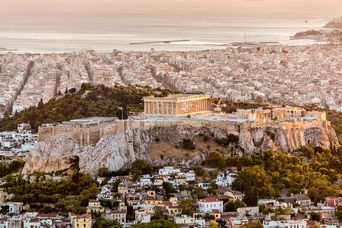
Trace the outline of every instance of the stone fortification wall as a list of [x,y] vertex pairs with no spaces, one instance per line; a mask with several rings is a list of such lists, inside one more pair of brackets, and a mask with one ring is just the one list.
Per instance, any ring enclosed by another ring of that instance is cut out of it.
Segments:
[[116,120],[112,122],[99,124],[94,126],[68,125],[47,125],[40,127],[38,133],[40,142],[46,141],[52,137],[61,135],[66,136],[72,139],[82,146],[95,145],[99,140],[105,136],[109,135],[113,135],[125,132],[129,129],[143,129],[148,130],[156,127],[175,128],[189,127],[198,128],[202,127],[215,128],[221,128],[227,131],[237,134],[239,128],[237,124],[231,123],[226,121],[218,122],[207,121],[186,119],[171,121],[153,121],[153,119],[144,119],[136,120]]
[[82,127],[78,125],[76,126],[54,126],[50,125],[48,126],[40,127],[38,131],[38,139],[40,142],[45,141],[52,137],[60,135],[63,135],[73,139],[74,140],[81,145],[94,145],[104,136],[104,132],[106,128],[106,126],[102,125],[87,127]]
[[[339,145],[338,139],[334,130],[327,121],[303,121],[277,122],[258,124],[250,122],[242,123],[231,122],[222,120],[190,119],[185,118],[181,119],[174,118],[168,119],[148,118],[123,121],[115,121],[99,126],[94,126],[84,129],[77,128],[73,129],[67,128],[42,128],[40,132],[40,139],[48,139],[37,144],[27,157],[23,173],[44,172],[53,172],[70,168],[73,160],[78,157],[81,171],[94,174],[99,167],[106,167],[113,171],[117,171],[128,166],[137,159],[152,159],[150,155],[151,147],[157,139],[175,146],[180,145],[183,139],[201,134],[221,138],[227,137],[231,133],[239,136],[239,141],[235,152],[242,155],[262,150],[275,150],[292,151],[308,144],[328,149]],[[153,160],[159,164],[169,164],[163,159]],[[185,158],[177,163],[189,164],[189,158]],[[79,141],[82,134],[84,145],[80,145]],[[195,157],[192,161],[199,161],[200,157]],[[99,139],[102,134],[103,136],[96,144],[92,144]],[[56,135],[49,138],[52,134]]]

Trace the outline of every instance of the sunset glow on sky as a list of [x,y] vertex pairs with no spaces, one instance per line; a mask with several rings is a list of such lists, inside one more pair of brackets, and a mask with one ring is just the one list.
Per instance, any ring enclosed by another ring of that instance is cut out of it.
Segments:
[[265,12],[272,13],[280,13],[280,16],[299,16],[297,15],[291,15],[291,12],[295,13],[298,9],[307,11],[315,16],[320,15],[325,15],[330,12],[335,13],[342,10],[342,0],[161,0],[75,0],[0,0],[0,12],[11,14],[22,13],[27,13],[41,11],[82,11],[105,10],[116,12],[123,10],[139,11],[146,12],[159,12],[171,10],[189,12],[208,12],[206,13],[223,12],[237,14],[261,14]]

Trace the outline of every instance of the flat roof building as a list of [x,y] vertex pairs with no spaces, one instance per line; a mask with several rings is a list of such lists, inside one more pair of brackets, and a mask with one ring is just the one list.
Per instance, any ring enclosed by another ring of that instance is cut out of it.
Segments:
[[176,115],[190,115],[206,113],[210,111],[210,96],[201,94],[178,94],[174,95],[170,95],[166,97],[154,97],[152,96],[148,97],[144,97],[144,114],[147,115],[165,116],[165,115],[169,116]]

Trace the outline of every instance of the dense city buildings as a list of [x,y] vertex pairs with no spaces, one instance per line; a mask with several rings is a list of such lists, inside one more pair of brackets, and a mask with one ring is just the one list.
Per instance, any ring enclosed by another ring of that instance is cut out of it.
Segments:
[[327,17],[335,17],[342,9],[342,0],[182,0],[111,0],[0,0],[0,228],[263,228],[342,228],[342,16],[327,22]]
[[17,131],[6,132],[0,132],[0,153],[4,153],[6,154],[9,152],[27,152],[31,150],[36,142],[38,141],[38,135],[33,133],[31,130],[31,126],[30,125],[26,123],[18,124]]
[[[257,206],[248,206],[243,202],[247,196],[243,193],[232,189],[232,183],[236,180],[237,171],[231,171],[225,175],[219,173],[213,177],[212,182],[205,182],[191,169],[181,166],[175,167],[169,166],[161,168],[150,174],[140,176],[136,179],[131,175],[104,177],[100,175],[95,179],[99,187],[99,192],[94,199],[90,199],[86,208],[87,214],[76,215],[72,213],[65,215],[54,213],[45,214],[32,211],[26,211],[31,205],[20,202],[14,202],[10,200],[12,196],[8,195],[4,190],[0,191],[0,197],[7,196],[6,201],[1,199],[0,204],[2,211],[0,222],[0,227],[61,227],[84,228],[97,227],[99,221],[115,222],[122,227],[133,227],[138,224],[148,224],[160,216],[173,222],[180,227],[209,227],[212,222],[223,224],[222,227],[233,228],[240,228],[256,223],[268,228],[280,227],[284,228],[329,227],[334,228],[340,227],[335,214],[337,206],[341,206],[341,197],[328,196],[321,202],[316,204],[309,197],[306,189],[302,189],[300,194],[289,194],[280,193],[279,197],[258,199]],[[211,196],[198,199],[194,191],[200,193]],[[221,184],[223,179],[230,180],[230,184]],[[160,184],[159,179],[164,180]],[[216,186],[212,185],[216,180]]]
[[13,113],[38,104],[41,99],[45,102],[52,98],[57,97],[69,89],[74,88],[79,89],[82,83],[104,84],[108,86],[121,85],[134,85],[167,88],[185,93],[197,93],[201,92],[213,97],[221,97],[242,102],[254,101],[294,105],[300,105],[315,104],[321,107],[328,107],[335,110],[341,110],[341,87],[340,78],[342,74],[341,46],[336,46],[327,44],[302,46],[269,45],[258,43],[246,44],[242,43],[222,50],[179,51],[122,52],[115,50],[111,53],[98,53],[94,51],[60,54],[22,54],[6,53],[0,55],[0,88],[2,92],[0,96],[0,114],[10,109]]

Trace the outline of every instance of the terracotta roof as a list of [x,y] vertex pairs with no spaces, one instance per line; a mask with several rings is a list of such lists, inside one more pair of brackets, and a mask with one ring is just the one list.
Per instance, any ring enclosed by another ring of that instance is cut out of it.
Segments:
[[89,214],[82,214],[84,215],[79,215],[74,218],[76,219],[90,219],[91,217],[91,215]]
[[0,222],[5,222],[9,220],[8,217],[0,217]]
[[38,218],[32,218],[30,222],[40,222],[40,219]]
[[58,214],[39,214],[35,217],[42,218],[54,218],[58,217]]
[[342,197],[334,196],[329,196],[325,198],[327,199],[325,200],[341,200],[342,202]]
[[298,194],[294,195],[294,197],[297,201],[300,200],[310,200],[310,198],[305,194]]
[[162,201],[164,202],[158,203],[158,206],[163,206],[161,207],[166,206],[172,206],[172,203],[167,201]]
[[233,190],[229,190],[226,192],[230,192],[234,195],[244,195],[244,193],[237,191]]
[[114,214],[127,214],[127,212],[123,210],[119,211],[120,210],[116,210],[111,212]]
[[308,220],[307,222],[307,226],[310,227],[316,227],[317,222],[316,224],[316,222],[312,220]]
[[206,197],[208,198],[201,199],[200,202],[218,202],[219,200],[217,198],[213,197]]
[[221,195],[217,197],[220,199],[218,200],[224,200],[222,201],[228,200],[231,198],[229,196]]
[[219,210],[215,209],[209,212],[210,213],[221,213]]

